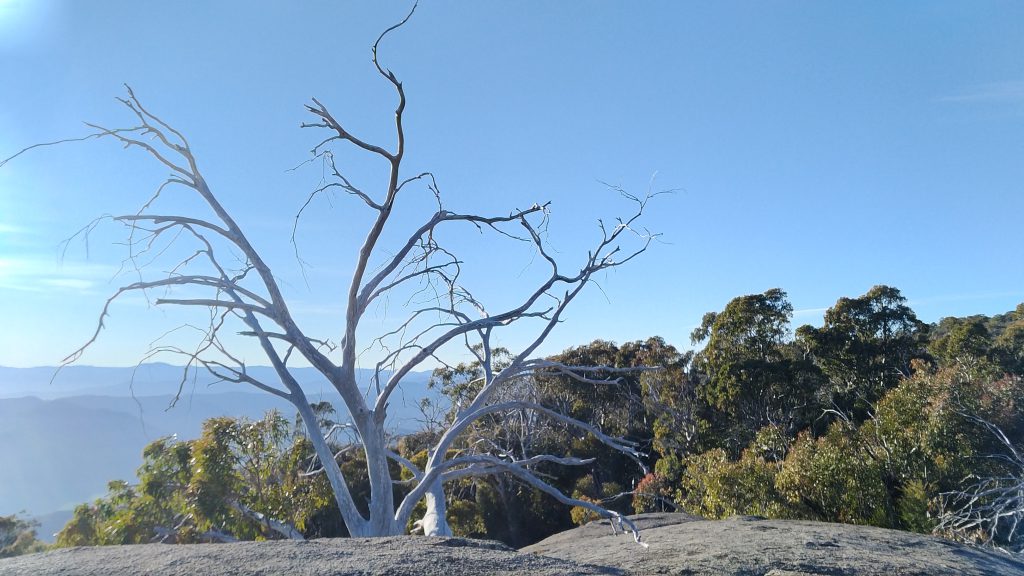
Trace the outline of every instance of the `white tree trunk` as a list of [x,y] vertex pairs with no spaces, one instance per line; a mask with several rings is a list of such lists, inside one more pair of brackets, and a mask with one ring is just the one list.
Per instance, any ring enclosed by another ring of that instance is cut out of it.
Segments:
[[424,497],[426,506],[426,511],[421,523],[423,531],[426,536],[438,536],[449,537],[453,535],[452,531],[446,519],[446,501],[443,486],[439,480],[434,482],[430,489],[427,491]]

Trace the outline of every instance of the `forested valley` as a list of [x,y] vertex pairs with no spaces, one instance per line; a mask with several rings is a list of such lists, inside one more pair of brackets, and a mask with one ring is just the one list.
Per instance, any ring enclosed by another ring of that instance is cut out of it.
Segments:
[[[686,352],[658,337],[620,344],[599,340],[564,351],[552,360],[568,366],[636,368],[582,379],[560,372],[516,380],[500,394],[532,401],[595,426],[601,433],[637,442],[643,455],[639,460],[541,412],[525,410],[498,411],[476,421],[450,450],[520,460],[555,452],[584,461],[582,465],[564,466],[565,458],[535,457],[534,471],[565,494],[626,514],[654,511],[680,511],[715,519],[741,515],[875,525],[1022,550],[1024,451],[1024,304],[997,316],[946,317],[934,325],[920,321],[896,287],[876,286],[862,296],[841,298],[826,312],[822,326],[792,326],[793,308],[782,289],[734,298],[721,310],[705,314]],[[258,422],[226,417],[206,420],[201,437],[193,440],[159,439],[145,448],[136,483],[112,480],[106,497],[78,506],[55,546],[101,545],[158,542],[180,543],[297,537],[347,536],[329,485],[301,423],[291,416],[272,411]],[[484,477],[453,479],[447,485],[447,517],[456,535],[499,540],[518,548],[597,517],[590,509],[564,506],[508,472]],[[458,408],[474,395],[481,366],[469,363],[436,370],[431,384],[445,401],[422,399],[423,430],[392,439],[394,478],[412,479],[403,460],[421,465]],[[358,504],[367,504],[369,487],[357,437],[329,403],[314,407]],[[0,541],[0,556],[32,550],[29,525],[10,516],[10,537]],[[396,501],[409,489],[406,483],[395,481]]]

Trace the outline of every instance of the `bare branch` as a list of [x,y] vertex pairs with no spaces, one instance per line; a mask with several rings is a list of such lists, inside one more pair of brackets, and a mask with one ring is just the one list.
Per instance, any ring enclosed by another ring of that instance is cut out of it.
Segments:
[[166,304],[188,306],[202,306],[216,308],[237,309],[246,310],[268,316],[271,316],[271,311],[259,306],[244,303],[212,299],[157,299],[155,304],[159,305]]
[[82,137],[61,139],[59,140],[35,144],[22,148],[14,154],[0,161],[0,167],[2,167],[11,161],[28,152],[39,148],[55,146],[68,143],[81,142],[102,137],[107,134],[101,133],[92,133]]
[[985,477],[973,476],[977,480],[962,490],[943,493],[940,502],[939,525],[935,528],[937,532],[950,534],[964,541],[973,541],[1013,552],[1024,552],[1024,460],[1015,446],[997,425],[965,410],[958,410],[958,414],[980,426],[994,437],[1010,453],[991,455],[1007,464],[1015,473]]
[[305,541],[303,535],[292,525],[275,519],[265,515],[250,508],[237,500],[232,499],[227,503],[233,508],[244,516],[260,524],[267,526],[275,532],[284,537],[292,540]]
[[[649,545],[641,540],[641,536],[637,527],[631,520],[615,511],[607,509],[596,503],[567,496],[561,491],[542,480],[525,467],[516,462],[507,462],[497,459],[479,456],[471,458],[484,464],[476,465],[453,471],[442,477],[445,481],[474,476],[488,476],[500,472],[512,474],[530,486],[546,493],[565,505],[582,507],[590,510],[605,518],[611,519],[613,530],[617,532],[623,532],[622,525],[626,525],[632,534],[635,541],[646,549]],[[557,459],[553,457],[547,457],[551,461],[567,459]],[[579,464],[570,461],[561,463]]]
[[[103,331],[112,303],[124,293],[158,291],[155,305],[207,308],[209,322],[185,326],[199,333],[195,346],[155,340],[146,358],[167,353],[186,359],[177,397],[200,366],[220,381],[246,384],[289,401],[296,407],[315,450],[308,474],[323,472],[328,478],[345,523],[353,537],[404,532],[410,512],[425,497],[431,526],[445,530],[443,481],[485,474],[510,474],[570,505],[583,506],[630,527],[639,543],[635,525],[598,504],[567,497],[543,480],[536,464],[587,465],[593,460],[547,454],[529,455],[530,440],[505,448],[498,441],[455,444],[480,419],[525,428],[545,419],[591,435],[604,445],[628,455],[642,465],[639,445],[543,405],[528,385],[537,375],[557,375],[590,385],[616,385],[622,375],[652,369],[570,365],[531,357],[562,319],[568,306],[599,273],[622,265],[643,253],[657,236],[637,226],[649,200],[660,193],[639,196],[612,187],[635,208],[629,216],[598,224],[600,235],[582,260],[570,267],[547,245],[548,202],[494,216],[458,213],[444,209],[435,175],[426,171],[410,177],[401,172],[406,143],[403,122],[406,98],[402,83],[377,57],[383,38],[407,23],[418,6],[414,5],[404,19],[383,31],[372,45],[373,65],[397,92],[394,150],[357,138],[315,97],[305,108],[313,117],[301,126],[328,129],[327,136],[313,147],[310,161],[322,161],[322,178],[295,214],[291,240],[301,265],[296,235],[299,220],[318,196],[344,190],[373,211],[344,295],[346,314],[338,344],[307,336],[293,317],[272,270],[206,182],[186,137],[143,106],[129,86],[121,103],[132,114],[134,127],[112,129],[90,124],[94,132],[84,137],[31,146],[0,162],[0,166],[33,148],[108,136],[127,148],[138,148],[172,172],[135,213],[111,218],[129,229],[122,270],[138,275],[138,281],[123,285],[105,302],[92,336],[61,364],[75,362]],[[385,425],[390,398],[409,372],[432,358],[443,365],[448,345],[465,344],[480,364],[478,390],[452,413],[452,421],[440,436],[422,469],[393,450]],[[508,307],[494,314],[461,280],[463,261],[439,242],[443,232],[458,223],[523,244],[547,274]],[[370,407],[356,380],[357,336],[364,333],[360,323],[372,302],[386,308],[393,298],[405,300],[406,320],[369,343],[364,350],[380,348],[372,382],[378,393]],[[342,397],[352,423],[328,425],[315,411],[289,365],[304,360],[313,366]],[[417,189],[421,183],[433,194],[438,208],[420,226],[391,246],[383,246],[400,192]],[[348,178],[335,162],[333,145],[353,147],[388,161],[388,180],[366,190],[380,190],[372,196]],[[338,461],[344,451],[362,448],[370,490],[368,518],[356,506]],[[258,380],[222,336],[231,333],[255,340],[279,381]],[[496,331],[519,322],[538,325],[535,337],[515,355],[491,344]],[[173,184],[214,213],[206,219],[158,209]],[[396,508],[393,490],[393,461],[409,470],[417,484]],[[295,537],[295,529],[259,515],[236,502],[235,508],[287,537]],[[330,438],[340,430],[349,430],[353,441],[338,453]],[[95,222],[81,231],[87,241]]]
[[301,124],[302,128],[315,127],[326,127],[335,131],[337,135],[325,140],[312,149],[312,153],[317,154],[323,145],[334,140],[343,140],[348,141],[362,149],[379,155],[390,162],[395,159],[395,155],[380,147],[366,142],[349,133],[331,114],[319,100],[312,98],[313,105],[306,105],[307,110],[323,120],[323,122]]

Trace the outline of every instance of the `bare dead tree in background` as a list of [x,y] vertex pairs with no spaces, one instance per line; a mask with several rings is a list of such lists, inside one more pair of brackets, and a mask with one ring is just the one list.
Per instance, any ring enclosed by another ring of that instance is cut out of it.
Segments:
[[974,482],[962,490],[942,494],[937,532],[949,534],[959,540],[993,546],[1013,552],[1024,552],[1024,456],[998,425],[973,414],[959,410],[960,415],[974,423],[994,437],[1006,452],[989,456],[1005,466],[1005,474],[993,476],[974,476]]
[[[93,336],[64,362],[73,363],[98,338],[112,304],[123,294],[161,290],[155,305],[206,309],[210,318],[193,349],[160,345],[152,354],[180,354],[186,359],[186,371],[202,367],[223,381],[247,384],[291,402],[301,416],[351,536],[384,536],[404,533],[417,502],[426,499],[428,513],[420,522],[426,534],[450,535],[445,517],[443,484],[454,479],[503,473],[511,475],[567,505],[581,506],[617,520],[619,515],[593,503],[568,497],[533,472],[537,463],[584,465],[586,460],[547,454],[516,458],[483,453],[451,455],[450,448],[475,420],[502,412],[523,410],[590,434],[612,448],[637,456],[637,445],[525,398],[511,398],[499,391],[513,389],[517,381],[543,373],[562,373],[583,381],[596,381],[613,372],[604,367],[569,366],[533,356],[571,303],[598,273],[621,266],[645,251],[655,236],[635,227],[653,193],[638,197],[622,192],[635,209],[612,225],[600,224],[600,236],[578,264],[569,269],[556,260],[544,241],[549,204],[539,204],[497,215],[466,214],[445,209],[433,174],[404,175],[401,168],[406,149],[403,119],[407,99],[401,81],[378,61],[378,46],[385,36],[409,21],[415,7],[404,20],[384,31],[373,45],[373,64],[397,95],[394,124],[397,141],[393,149],[359,139],[318,99],[305,107],[313,119],[301,125],[327,134],[313,149],[311,161],[322,162],[331,178],[312,192],[303,209],[319,194],[342,191],[364,203],[374,214],[344,295],[346,314],[338,342],[309,337],[292,315],[274,274],[207,182],[185,136],[145,108],[130,88],[121,102],[135,118],[134,126],[114,129],[90,125],[96,131],[81,139],[108,138],[142,150],[171,171],[170,175],[136,213],[111,218],[128,227],[129,264],[139,273],[139,280],[119,288],[105,303]],[[453,346],[465,346],[483,369],[478,393],[448,421],[422,469],[394,452],[384,429],[389,405],[403,378]],[[498,239],[527,243],[550,273],[513,305],[495,313],[459,283],[462,260],[439,243],[437,231],[460,225],[495,233]],[[352,428],[364,453],[371,492],[368,516],[360,512],[307,396],[288,368],[296,355],[317,369],[340,395],[350,415]],[[410,288],[433,295],[426,305],[408,308],[408,319],[398,328],[373,340],[385,356],[376,364],[371,393],[365,396],[357,382],[357,332],[369,306]],[[423,184],[436,196],[437,209],[401,243],[384,247],[380,239],[404,190]],[[335,165],[333,146],[351,147],[388,163],[389,176],[379,197],[358,187]],[[227,341],[238,334],[256,341],[279,379],[273,382],[255,379]],[[538,329],[527,345],[496,367],[493,340],[497,330],[531,321]],[[172,190],[197,195],[213,213],[212,217],[160,211],[162,197]],[[414,478],[406,498],[395,502],[389,459],[407,468]],[[152,263],[170,246],[191,247],[167,272],[155,272]],[[638,538],[634,525],[621,518]]]

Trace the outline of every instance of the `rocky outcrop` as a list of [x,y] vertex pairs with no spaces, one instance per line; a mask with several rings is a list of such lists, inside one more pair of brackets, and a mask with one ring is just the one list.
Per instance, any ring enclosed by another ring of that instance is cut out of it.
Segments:
[[606,568],[582,566],[575,562],[520,553],[499,543],[452,538],[414,537],[401,537],[271,541],[181,545],[153,544],[62,549],[44,553],[0,560],[0,576],[138,576],[245,576],[300,575],[304,576],[353,575],[413,575],[442,576],[498,574],[533,574],[547,576],[621,574]]
[[646,514],[634,517],[648,548],[637,546],[630,535],[614,535],[608,521],[601,521],[555,535],[521,551],[584,563],[616,567],[635,574],[728,575],[759,576],[1024,576],[1024,560],[935,537],[873,527],[803,521],[768,520],[750,517],[735,517],[727,520],[713,521],[683,514]]
[[299,574],[309,576],[381,574],[442,576],[499,574],[564,575],[652,575],[657,574],[771,576],[1024,576],[1024,562],[1007,556],[927,536],[869,527],[797,521],[781,521],[742,517],[714,522],[682,514],[648,514],[633,517],[649,547],[639,546],[629,534],[615,534],[606,520],[561,533],[518,552],[496,542],[430,537],[406,537],[335,539],[183,545],[156,544],[64,549],[45,553],[0,560],[0,576],[125,576],[143,574],[154,576],[188,576],[212,574],[231,576]]

